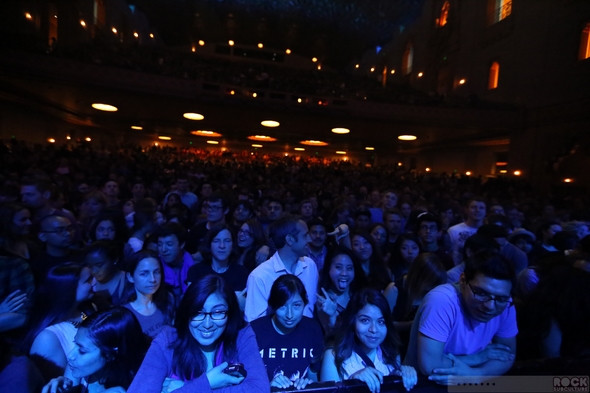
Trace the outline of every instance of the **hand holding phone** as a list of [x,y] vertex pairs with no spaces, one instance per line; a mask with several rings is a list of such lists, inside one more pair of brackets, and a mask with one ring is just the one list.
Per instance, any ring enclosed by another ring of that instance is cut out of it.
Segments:
[[242,363],[233,363],[228,365],[223,371],[225,373],[231,375],[235,377],[246,377],[247,373]]

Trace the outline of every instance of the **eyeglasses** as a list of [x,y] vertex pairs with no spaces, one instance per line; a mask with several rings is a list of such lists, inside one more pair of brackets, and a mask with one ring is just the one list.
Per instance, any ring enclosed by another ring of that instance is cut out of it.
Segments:
[[246,235],[252,237],[252,235],[253,235],[251,231],[244,230],[241,229],[238,231],[238,235]]
[[59,227],[54,230],[49,231],[45,230],[39,232],[48,233],[54,233],[58,235],[65,235],[66,233],[70,233],[76,230],[75,226],[71,225],[70,226],[64,227]]
[[493,299],[497,306],[502,307],[508,306],[509,307],[513,305],[513,303],[510,299],[512,297],[501,296],[497,296],[491,295],[483,291],[476,291],[472,288],[471,284],[467,283],[474,296],[475,299],[483,303],[486,303]]
[[203,322],[208,315],[211,319],[217,321],[226,319],[227,317],[228,310],[214,310],[216,311],[208,312],[199,312],[194,318],[193,316],[192,322]]
[[223,206],[215,205],[207,205],[206,204],[205,209],[208,210],[216,212],[223,208]]

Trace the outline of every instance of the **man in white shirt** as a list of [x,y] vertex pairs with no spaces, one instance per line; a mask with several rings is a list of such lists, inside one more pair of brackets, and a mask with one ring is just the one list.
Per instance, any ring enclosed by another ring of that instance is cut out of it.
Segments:
[[474,198],[469,200],[466,206],[466,220],[462,223],[453,226],[448,229],[447,233],[450,239],[452,246],[452,255],[455,265],[462,263],[462,252],[466,239],[476,233],[478,228],[483,225],[486,212],[486,207],[485,203],[482,199]]
[[278,250],[270,259],[260,265],[250,273],[247,283],[247,291],[245,309],[245,317],[248,322],[266,315],[270,290],[276,278],[285,274],[293,274],[300,278],[306,289],[309,301],[304,311],[304,315],[313,318],[313,310],[316,300],[318,280],[318,272],[315,262],[307,256],[307,245],[310,240],[308,228],[304,221],[295,216],[286,216],[275,221],[270,227],[270,237]]

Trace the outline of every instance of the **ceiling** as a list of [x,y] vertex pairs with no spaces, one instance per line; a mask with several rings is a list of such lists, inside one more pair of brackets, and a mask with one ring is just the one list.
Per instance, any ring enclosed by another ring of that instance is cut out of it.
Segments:
[[172,0],[127,0],[146,15],[151,25],[157,28],[161,37],[168,46],[187,45],[200,39],[210,42],[223,42],[238,37],[241,43],[253,45],[262,41],[267,47],[280,48],[289,47],[306,56],[319,56],[325,64],[341,68],[358,58],[367,50],[388,44],[395,29],[408,24],[418,16],[423,4],[423,0],[220,0],[196,0],[192,1]]

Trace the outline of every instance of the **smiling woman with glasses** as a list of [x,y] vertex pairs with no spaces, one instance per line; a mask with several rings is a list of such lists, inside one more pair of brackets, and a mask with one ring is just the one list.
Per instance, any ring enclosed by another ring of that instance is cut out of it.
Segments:
[[[127,392],[156,393],[175,390],[179,393],[188,392],[211,392],[225,387],[225,392],[268,392],[270,388],[265,369],[260,356],[255,336],[251,327],[245,323],[234,293],[219,275],[208,275],[190,286],[181,301],[173,328],[165,326],[153,342],[133,382]],[[246,376],[231,375],[224,371],[231,364],[242,363]]]

